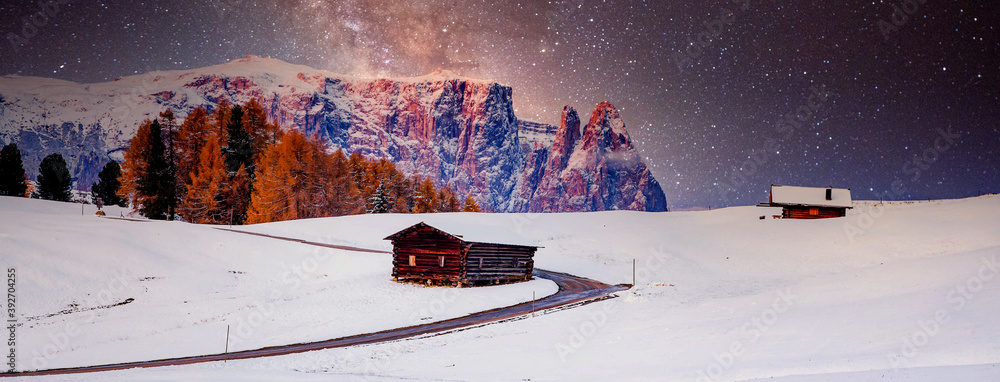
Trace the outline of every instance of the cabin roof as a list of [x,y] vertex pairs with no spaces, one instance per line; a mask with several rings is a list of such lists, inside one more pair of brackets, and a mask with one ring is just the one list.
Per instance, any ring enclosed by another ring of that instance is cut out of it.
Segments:
[[[771,185],[771,196],[769,204],[773,206],[790,206],[821,207],[852,208],[852,201],[850,189],[846,189],[827,187],[807,187],[793,186]],[[828,189],[831,190],[831,200],[826,200],[826,193]]]
[[424,222],[421,222],[408,227],[385,238],[384,240],[392,240],[404,236],[417,229],[424,227],[428,227],[442,234],[467,243],[510,245],[541,248],[537,243],[523,237],[501,226],[481,225],[467,223],[449,222],[434,222],[433,226]]

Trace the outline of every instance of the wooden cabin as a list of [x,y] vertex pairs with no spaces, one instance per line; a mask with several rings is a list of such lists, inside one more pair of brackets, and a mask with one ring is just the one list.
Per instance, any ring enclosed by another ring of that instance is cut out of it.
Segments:
[[852,208],[852,201],[850,189],[806,187],[771,185],[769,202],[765,206],[782,207],[782,218],[807,219],[833,218],[846,216],[846,210]]
[[460,225],[445,231],[422,222],[384,238],[393,242],[393,279],[400,282],[422,282],[438,285],[470,286],[496,284],[530,280],[533,269],[533,256],[538,247],[531,242],[498,227],[477,227],[469,225]]

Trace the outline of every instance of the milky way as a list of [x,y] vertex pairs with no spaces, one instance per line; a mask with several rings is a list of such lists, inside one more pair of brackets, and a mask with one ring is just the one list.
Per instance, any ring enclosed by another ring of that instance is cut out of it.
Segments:
[[43,76],[90,83],[153,70],[182,69],[213,65],[252,54],[356,76],[413,76],[443,68],[470,77],[493,79],[513,87],[519,118],[557,124],[562,106],[569,104],[587,115],[596,104],[607,99],[619,108],[635,143],[653,170],[673,207],[744,205],[766,200],[769,184],[851,187],[856,199],[915,199],[961,197],[1000,191],[1000,130],[998,2],[939,0],[816,2],[738,0],[693,2],[661,1],[529,1],[519,2],[453,1],[217,1],[100,2],[72,0],[41,2],[6,0],[0,6],[2,40],[0,74]]

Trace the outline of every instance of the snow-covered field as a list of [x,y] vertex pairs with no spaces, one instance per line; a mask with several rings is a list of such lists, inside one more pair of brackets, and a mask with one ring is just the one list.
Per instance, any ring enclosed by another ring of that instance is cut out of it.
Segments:
[[[78,204],[0,197],[0,267],[15,269],[18,325],[16,333],[18,370],[44,369],[222,353],[226,348],[227,325],[230,332],[229,350],[234,351],[334,338],[432,322],[517,303],[554,293],[559,289],[549,280],[540,280],[504,286],[460,289],[430,288],[391,281],[391,255],[343,251],[230,232],[179,222],[127,221],[94,217],[95,207],[87,204],[84,217]],[[388,226],[380,229],[385,236],[405,227]],[[105,209],[108,216],[121,216],[123,211],[113,207]]]
[[[383,236],[416,221],[445,225],[464,223],[503,227],[540,243],[535,266],[594,278],[609,283],[632,283],[634,259],[637,286],[614,299],[526,319],[418,339],[260,359],[49,378],[53,380],[517,380],[861,381],[876,380],[1000,380],[1000,196],[917,203],[895,203],[876,208],[870,203],[857,203],[846,218],[811,221],[770,219],[775,209],[744,206],[710,211],[665,213],[606,212],[581,214],[464,214],[359,216],[263,224],[242,229],[333,243],[388,249]],[[72,338],[87,356],[59,355],[51,361],[71,363],[94,358],[91,349],[108,349],[111,357],[140,359],[172,349],[215,351],[223,342],[219,328],[254,310],[253,296],[272,288],[276,251],[290,265],[314,255],[315,249],[177,223],[132,223],[71,217],[72,207],[61,213],[41,202],[1,200],[3,265],[11,258],[31,263],[19,267],[24,313],[58,311],[87,293],[98,291],[108,276],[99,269],[140,269],[135,278],[163,276],[149,281],[135,282],[117,298],[140,296],[132,303],[101,311],[96,328],[103,340],[85,331]],[[374,320],[368,313],[394,311],[405,317],[429,299],[410,306],[399,305],[441,290],[394,285],[385,276],[388,259],[330,250],[331,258],[301,289],[279,288],[282,307],[268,317],[281,317],[254,328],[256,343],[290,339],[285,332],[307,326],[295,339],[319,334],[319,327],[333,325],[342,314]],[[506,305],[541,283],[526,284],[497,288],[488,305]],[[55,323],[21,330],[21,355],[30,351],[30,332],[64,324],[76,313],[38,320]],[[344,298],[323,288],[356,288],[368,298],[363,301]],[[176,319],[193,303],[192,311],[209,322],[198,324]],[[64,238],[57,242],[38,232],[55,225]],[[472,302],[443,304],[466,312]],[[96,248],[115,248],[128,254],[114,256]],[[196,338],[182,341],[173,335],[191,332]],[[219,251],[196,249],[207,241]],[[320,301],[337,306],[330,309],[313,306]],[[183,324],[180,329],[156,329],[166,325]],[[349,264],[351,273],[333,273]],[[368,307],[372,304],[393,303],[392,307]],[[35,297],[43,308],[31,308]]]

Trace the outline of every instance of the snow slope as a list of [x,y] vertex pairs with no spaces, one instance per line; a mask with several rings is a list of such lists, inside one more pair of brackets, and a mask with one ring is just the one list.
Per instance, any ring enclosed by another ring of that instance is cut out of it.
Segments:
[[[359,216],[276,223],[247,227],[256,231],[348,244],[387,248],[376,232],[393,231],[418,221],[466,222],[509,229],[543,245],[536,257],[537,267],[592,277],[608,283],[632,282],[632,260],[636,259],[636,287],[620,293],[620,298],[516,321],[419,339],[261,359],[87,375],[83,379],[116,380],[289,380],[322,378],[336,380],[553,380],[746,381],[751,380],[810,381],[900,380],[905,381],[1000,380],[1000,258],[1000,196],[875,206],[870,202],[857,202],[846,218],[821,220],[773,220],[776,208],[740,207],[709,211],[665,213],[609,212],[578,214],[464,214]],[[78,380],[76,376],[44,378],[48,380]]]
[[[94,207],[87,204],[85,217],[80,215],[80,205],[0,196],[0,267],[16,269],[18,369],[43,369],[219,353],[225,350],[227,325],[231,329],[229,350],[235,351],[339,337],[431,322],[531,300],[533,291],[539,297],[557,292],[555,284],[545,279],[504,286],[460,289],[430,288],[391,281],[391,255],[333,250],[177,222],[130,221],[93,217]],[[107,209],[108,216],[120,216],[121,210]]]

